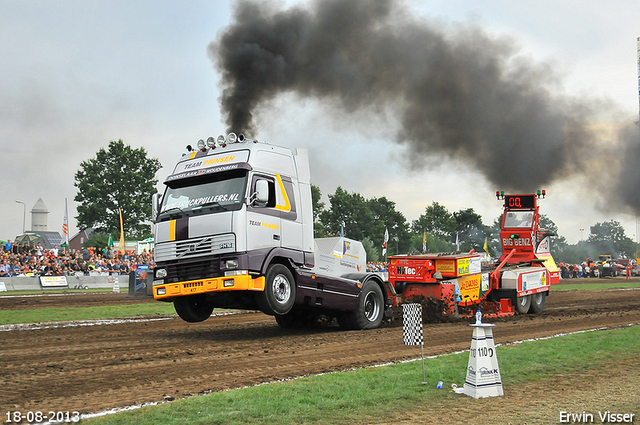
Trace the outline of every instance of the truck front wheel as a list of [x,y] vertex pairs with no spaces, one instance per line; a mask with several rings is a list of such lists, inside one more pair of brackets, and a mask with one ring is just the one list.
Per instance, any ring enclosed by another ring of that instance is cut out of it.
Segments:
[[210,317],[214,308],[212,303],[208,302],[204,294],[197,295],[193,295],[180,297],[174,300],[174,308],[181,319],[188,322],[200,322],[205,320]]
[[358,311],[344,313],[338,316],[338,322],[341,328],[346,329],[361,329],[365,330],[378,328],[382,322],[384,310],[384,300],[382,291],[378,285],[374,282],[368,282],[364,284],[360,297]]
[[294,279],[290,270],[285,266],[281,264],[273,264],[268,269],[266,275],[265,289],[261,292],[258,292],[256,300],[260,310],[269,315],[283,315],[289,312],[292,308],[294,304],[296,296],[296,287]]

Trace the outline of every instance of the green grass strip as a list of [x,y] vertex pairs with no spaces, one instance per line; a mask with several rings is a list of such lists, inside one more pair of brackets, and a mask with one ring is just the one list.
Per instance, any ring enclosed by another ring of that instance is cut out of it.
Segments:
[[[375,368],[364,368],[349,372],[318,376],[201,396],[83,421],[92,424],[212,424],[254,424],[313,423],[331,424],[387,422],[418,405],[445,403],[455,404],[463,396],[435,388],[435,383],[441,379],[447,388],[451,383],[463,384],[469,355],[465,352],[426,360],[428,386],[421,385],[423,377],[420,361]],[[617,330],[589,332],[496,348],[503,385],[508,386],[520,383],[544,380],[558,374],[579,373],[617,361],[640,357],[640,325]],[[494,332],[499,333],[499,326]]]
[[577,279],[575,279],[573,284],[563,284],[563,283],[551,285],[551,291],[558,291],[581,290],[600,290],[615,289],[636,288],[640,288],[640,282],[636,281],[613,281],[610,283],[582,283]]
[[103,306],[87,307],[53,308],[49,308],[18,310],[4,310],[0,311],[0,325],[61,321],[80,320],[105,319],[126,317],[144,315],[161,315],[176,314],[172,303],[156,302],[158,303],[147,303]]

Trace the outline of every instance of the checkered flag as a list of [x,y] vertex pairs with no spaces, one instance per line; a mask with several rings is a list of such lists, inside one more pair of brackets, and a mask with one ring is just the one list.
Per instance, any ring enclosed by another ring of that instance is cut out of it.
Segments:
[[423,345],[422,311],[420,303],[402,304],[403,312],[403,319],[404,341],[404,345]]

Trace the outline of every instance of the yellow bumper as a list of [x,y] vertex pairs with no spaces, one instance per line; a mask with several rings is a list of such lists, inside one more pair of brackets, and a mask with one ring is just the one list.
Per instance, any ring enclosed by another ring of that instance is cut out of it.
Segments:
[[[157,285],[153,286],[153,294],[155,299],[159,300],[167,298],[205,293],[246,290],[253,291],[264,291],[265,283],[265,278],[262,276],[254,279],[249,275],[240,275],[236,276],[231,276],[205,279]],[[162,294],[162,289],[164,289],[164,294]],[[158,293],[160,289],[161,294]]]

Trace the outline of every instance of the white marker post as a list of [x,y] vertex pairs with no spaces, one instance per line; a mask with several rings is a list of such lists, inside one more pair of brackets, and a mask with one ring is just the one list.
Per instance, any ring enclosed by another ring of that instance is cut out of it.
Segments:
[[422,311],[421,304],[417,303],[411,303],[407,304],[402,304],[403,310],[403,327],[404,345],[421,345],[423,379],[422,385],[427,385],[424,361],[423,340]]
[[483,324],[481,321],[481,313],[479,309],[476,315],[476,323],[469,325],[474,328],[467,370],[467,374],[464,386],[464,394],[476,398],[499,396],[503,396],[503,390],[492,331],[493,324]]
[[117,293],[121,292],[120,291],[118,278],[114,276],[110,275],[108,278],[109,281],[112,281],[113,287],[112,292]]

